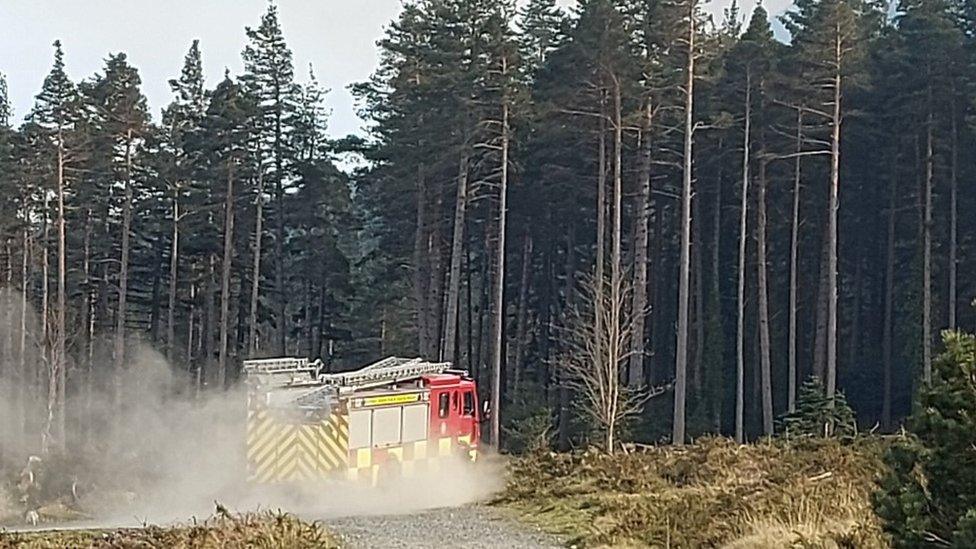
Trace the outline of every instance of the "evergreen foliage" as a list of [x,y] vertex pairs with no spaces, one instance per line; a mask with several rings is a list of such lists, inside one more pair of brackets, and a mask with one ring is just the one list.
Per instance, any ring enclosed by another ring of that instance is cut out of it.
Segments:
[[854,414],[842,392],[836,393],[833,399],[827,397],[822,383],[816,377],[810,377],[799,388],[795,411],[786,413],[779,418],[777,430],[782,436],[789,439],[802,438],[828,438],[832,437],[845,438],[853,436],[858,432]]
[[945,332],[943,339],[945,350],[934,363],[932,384],[920,387],[916,408],[907,423],[907,433],[887,453],[884,459],[890,470],[880,481],[880,489],[875,498],[875,507],[896,547],[971,547],[976,537],[976,496],[972,489],[976,482],[976,460],[973,456],[973,448],[976,443],[976,337],[960,332]]

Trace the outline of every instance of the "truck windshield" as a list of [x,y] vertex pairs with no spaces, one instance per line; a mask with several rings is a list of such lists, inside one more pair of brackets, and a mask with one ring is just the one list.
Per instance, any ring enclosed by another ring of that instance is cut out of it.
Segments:
[[475,408],[473,392],[472,391],[468,391],[463,394],[463,407],[462,414],[466,416],[473,416],[474,414]]

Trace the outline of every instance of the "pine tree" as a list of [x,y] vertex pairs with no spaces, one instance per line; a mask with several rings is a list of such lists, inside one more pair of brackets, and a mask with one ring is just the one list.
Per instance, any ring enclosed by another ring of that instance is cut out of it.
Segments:
[[823,385],[818,378],[810,377],[800,386],[795,410],[787,413],[779,418],[777,429],[784,437],[792,439],[804,437],[849,437],[856,434],[856,426],[854,412],[847,403],[843,393],[838,391],[832,399],[826,396]]
[[891,534],[895,547],[968,547],[976,535],[976,497],[971,488],[976,481],[976,461],[972,456],[972,448],[976,441],[976,338],[969,334],[946,332],[943,339],[945,350],[934,364],[931,384],[920,387],[915,410],[908,422],[908,435],[893,446],[884,456],[890,470],[882,479],[874,504],[887,532]]
[[[243,52],[245,71],[242,81],[248,93],[256,98],[260,112],[259,120],[260,144],[258,158],[262,172],[262,178],[271,181],[274,210],[274,318],[275,329],[274,348],[277,354],[284,355],[288,325],[286,313],[288,300],[285,285],[285,264],[286,214],[284,203],[286,189],[291,183],[293,152],[288,145],[293,128],[298,88],[295,84],[291,50],[286,45],[278,17],[277,6],[270,4],[258,27],[246,29],[249,42]],[[256,257],[252,283],[258,288],[260,276],[260,245],[255,243]],[[256,335],[257,327],[251,325],[252,341]],[[259,205],[256,215],[259,221],[263,213]],[[254,239],[258,242],[264,235],[256,233]],[[256,310],[257,302],[252,299],[251,308]],[[259,195],[255,202],[260,205],[263,198]]]
[[117,277],[117,296],[113,341],[113,364],[117,376],[122,374],[125,364],[125,346],[127,327],[132,237],[133,207],[139,182],[137,178],[137,157],[142,140],[147,137],[149,116],[145,98],[139,88],[141,81],[136,69],[129,65],[125,54],[121,53],[109,56],[106,62],[105,74],[91,86],[91,101],[95,110],[103,144],[110,147],[106,160],[104,178],[121,188],[122,194],[112,208],[119,208],[121,218],[116,221],[106,218],[106,222],[118,223],[113,232],[119,239],[119,253]]
[[44,328],[53,334],[54,342],[44,342],[45,347],[50,344],[50,359],[48,402],[48,422],[45,431],[45,440],[52,440],[63,447],[64,441],[65,396],[67,359],[66,352],[67,274],[66,209],[66,195],[68,191],[68,179],[73,166],[78,162],[78,152],[72,140],[78,109],[76,89],[64,71],[63,53],[60,42],[56,41],[53,45],[55,49],[54,64],[43,85],[30,118],[44,133],[47,147],[44,154],[47,158],[46,167],[51,179],[43,192],[46,200],[49,187],[54,193],[56,202],[57,252],[57,289],[53,325]]
[[194,164],[197,160],[186,142],[198,128],[207,107],[204,86],[201,55],[198,41],[194,40],[184,59],[184,65],[178,79],[170,80],[169,85],[175,96],[174,100],[163,113],[163,126],[166,130],[169,152],[172,157],[170,168],[171,206],[171,222],[169,278],[166,331],[166,350],[168,359],[173,362],[176,351],[176,313],[179,284],[180,238],[181,205],[189,188],[193,186]]

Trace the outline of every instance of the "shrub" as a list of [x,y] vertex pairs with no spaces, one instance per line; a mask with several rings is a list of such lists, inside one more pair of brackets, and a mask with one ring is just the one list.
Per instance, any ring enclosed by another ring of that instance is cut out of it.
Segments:
[[850,437],[856,435],[856,423],[854,413],[842,392],[836,392],[833,399],[828,398],[821,382],[815,377],[810,377],[800,387],[795,410],[780,417],[777,431],[787,438],[818,437]]
[[976,409],[976,339],[971,335],[948,331],[944,336],[945,350],[934,364],[931,384],[920,387],[914,412],[908,421],[908,433],[885,454],[885,461],[891,470],[880,480],[880,488],[874,498],[874,506],[896,547],[976,547]]

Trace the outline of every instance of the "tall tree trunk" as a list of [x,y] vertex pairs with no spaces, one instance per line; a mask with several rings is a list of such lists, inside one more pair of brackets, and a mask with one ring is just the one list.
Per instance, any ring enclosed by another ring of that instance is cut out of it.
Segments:
[[813,364],[812,375],[822,382],[826,382],[826,351],[827,329],[827,304],[828,300],[827,295],[828,290],[827,259],[829,251],[829,240],[828,235],[824,233],[821,240],[820,261],[817,295],[817,305],[815,313],[815,334]]
[[923,365],[923,379],[926,384],[930,384],[932,371],[932,323],[931,319],[932,307],[932,221],[934,160],[933,139],[933,116],[930,102],[926,128],[925,177],[924,187],[923,224]]
[[[618,77],[613,75],[614,172],[613,177],[613,194],[612,201],[613,215],[612,222],[610,312],[611,327],[608,331],[610,347],[607,354],[609,371],[617,372],[614,382],[613,395],[618,394],[618,382],[627,373],[618,371],[623,365],[622,357],[627,350],[621,348],[620,341],[623,330],[622,305],[621,299],[622,285],[622,170],[623,151],[622,134],[623,130],[621,89]],[[614,447],[610,446],[606,450],[611,453]],[[612,406],[618,406],[615,398]]]
[[841,113],[842,59],[842,43],[839,22],[835,28],[835,70],[833,85],[831,156],[828,226],[827,290],[827,326],[826,353],[827,369],[826,393],[832,404],[836,387],[837,371],[837,354],[838,290],[837,282],[838,268],[838,224],[841,140],[841,129],[842,117]]
[[[606,132],[607,107],[606,103],[605,90],[601,90],[601,96],[599,126],[599,138],[597,190],[597,223],[595,273],[595,295],[604,296],[605,278],[606,194],[607,159]],[[594,307],[594,317],[595,333],[602,334],[604,318],[603,311],[603,301],[602,297],[595,300]],[[603,359],[602,338],[598,338],[595,343],[596,349],[594,356],[596,363],[595,367],[599,368]]]
[[227,169],[223,253],[221,281],[220,328],[218,358],[217,389],[222,390],[226,387],[228,351],[229,314],[231,273],[233,256],[234,220],[235,207],[234,196],[234,159],[232,158],[228,160]]
[[275,262],[276,324],[276,351],[279,356],[286,356],[286,341],[288,329],[288,320],[286,315],[287,301],[287,291],[285,287],[284,270],[285,209],[284,204],[284,139],[282,127],[282,108],[280,108],[283,102],[281,90],[275,89],[275,104],[279,107],[275,109],[275,124],[274,147],[275,177],[274,183],[275,201],[275,219],[276,223],[274,245]]
[[[723,187],[725,179],[724,169],[720,167],[713,204],[712,243],[710,263],[711,275],[709,298],[709,313],[710,319],[709,336],[709,344],[715,347],[715,356],[720,362],[713,365],[712,382],[709,387],[713,389],[711,407],[713,428],[716,433],[722,432],[725,385],[724,338],[724,328],[721,285],[722,270],[721,265],[722,219]],[[719,153],[724,155],[725,144],[724,140],[720,139],[719,144]],[[711,324],[713,318],[715,323]]]
[[519,294],[516,317],[516,327],[514,361],[512,366],[513,374],[512,390],[514,394],[518,394],[527,336],[528,296],[531,283],[533,242],[531,234],[527,230],[523,240],[521,264],[522,268],[519,289]]
[[951,115],[951,150],[950,173],[949,254],[948,269],[949,273],[948,290],[948,328],[953,331],[957,326],[957,318],[958,284],[957,280],[958,264],[958,151],[959,145],[954,87],[953,91]]
[[692,223],[692,279],[694,310],[694,320],[693,324],[695,329],[694,348],[692,355],[692,369],[691,382],[692,394],[699,402],[703,402],[704,358],[705,322],[704,301],[704,268],[702,227],[701,218],[702,204],[701,200],[692,200],[692,218],[700,221]]
[[743,154],[742,161],[742,174],[740,208],[738,253],[737,290],[736,386],[735,423],[735,440],[741,444],[745,441],[744,424],[745,326],[745,280],[746,272],[745,268],[747,247],[747,229],[750,168],[751,120],[751,72],[747,69],[746,77]]
[[259,150],[258,177],[257,190],[255,202],[255,222],[251,279],[251,288],[248,324],[248,355],[252,358],[256,356],[258,348],[258,327],[257,322],[260,288],[263,229],[263,209],[264,177],[262,164]]
[[892,402],[892,380],[894,301],[895,254],[898,178],[897,157],[893,163],[892,176],[889,183],[887,222],[887,235],[885,281],[884,314],[883,339],[882,345],[883,359],[882,427],[887,431],[891,429],[892,425],[891,408]]
[[208,385],[215,378],[212,369],[215,346],[214,329],[216,317],[214,309],[215,298],[216,254],[210,253],[207,258],[207,264],[205,272],[204,309],[204,318],[200,326],[201,330],[200,340],[201,346],[201,368],[197,371],[201,372],[201,381]]
[[651,205],[651,179],[653,110],[651,100],[647,99],[644,109],[640,137],[641,164],[638,179],[637,214],[635,219],[636,231],[634,246],[634,282],[632,308],[633,322],[633,332],[630,351],[628,379],[628,386],[639,387],[644,383],[645,377],[644,367],[645,355],[645,323],[647,304],[648,254],[650,213]]
[[[125,331],[127,308],[130,244],[133,191],[132,184],[132,145],[133,137],[131,129],[126,132],[125,155],[125,182],[122,221],[121,248],[121,257],[119,275],[118,303],[114,339],[114,351],[113,356],[116,376],[121,376],[125,361]],[[121,400],[121,378],[116,378],[117,399]]]
[[175,312],[177,299],[179,252],[179,218],[180,214],[179,197],[179,184],[177,183],[173,189],[171,222],[172,226],[169,272],[166,337],[167,359],[172,364],[175,359]]
[[57,305],[55,325],[56,334],[52,362],[52,374],[56,379],[56,425],[57,429],[56,440],[61,451],[65,448],[66,440],[66,401],[65,397],[66,383],[66,276],[67,272],[66,257],[65,178],[65,151],[62,131],[58,131],[58,165],[57,194],[58,216],[57,226],[58,236],[58,266]]
[[449,361],[453,363],[457,362],[457,348],[459,313],[461,268],[464,243],[464,231],[467,205],[468,181],[468,157],[467,144],[464,142],[459,166],[457,196],[455,207],[449,278],[449,285],[447,297],[447,312],[445,322],[443,360]]
[[423,165],[419,165],[417,177],[417,214],[414,244],[414,290],[416,305],[418,344],[421,355],[429,356],[430,348],[428,323],[429,319],[428,310],[429,268],[429,260],[427,256],[428,242],[428,186]]
[[[19,317],[18,366],[18,379],[21,389],[17,395],[19,402],[18,410],[20,414],[18,425],[21,433],[26,433],[29,414],[30,396],[30,386],[28,379],[27,337],[28,331],[28,309],[31,296],[31,253],[33,246],[33,241],[29,227],[25,227],[23,231],[23,240],[21,282],[21,298],[19,306],[20,313]],[[29,219],[31,214],[29,206],[25,212],[25,217]]]
[[[95,287],[92,279],[91,242],[93,227],[92,210],[88,207],[85,214],[85,224],[83,240],[83,252],[82,269],[83,279],[82,283],[84,294],[82,301],[82,311],[80,317],[83,324],[84,341],[82,351],[82,360],[84,376],[83,383],[83,401],[85,417],[90,417],[92,410],[94,390],[93,369],[94,334],[95,328],[94,313],[96,294]],[[91,434],[91,428],[86,421],[83,428],[86,442],[90,442]]]
[[[765,436],[773,436],[773,405],[772,382],[771,349],[769,326],[769,293],[767,275],[767,217],[766,194],[766,161],[762,158],[759,162],[759,173],[757,189],[757,272],[760,350],[762,397],[762,423]],[[764,156],[764,146],[759,155]]]
[[[571,416],[570,403],[571,397],[565,368],[559,368],[558,373],[559,378],[558,399],[558,433],[557,446],[560,451],[565,451],[569,449],[570,422]],[[565,310],[571,311],[574,303],[577,290],[575,282],[576,266],[575,241],[573,227],[569,227],[567,231],[567,243],[565,273]]]
[[[501,137],[501,170],[499,190],[498,233],[496,255],[496,275],[493,282],[494,303],[493,318],[493,336],[491,392],[491,424],[490,443],[500,449],[500,433],[502,360],[504,355],[503,333],[504,327],[505,247],[506,237],[507,191],[509,172],[508,166],[509,160],[510,130],[509,124],[510,108],[507,93],[503,91],[502,104]],[[502,77],[508,77],[508,60],[504,56],[501,61]]]
[[792,201],[789,277],[789,300],[788,311],[789,315],[788,354],[788,411],[792,413],[796,408],[797,380],[797,330],[798,260],[799,244],[801,173],[802,165],[801,155],[803,142],[802,130],[803,126],[803,109],[798,107],[797,113],[795,153]]
[[688,353],[689,301],[691,218],[693,149],[693,126],[696,17],[696,0],[689,0],[688,23],[688,52],[687,56],[684,115],[683,186],[681,202],[681,235],[679,265],[678,312],[674,396],[674,404],[672,444],[683,445],[686,437],[685,420],[687,368]]

